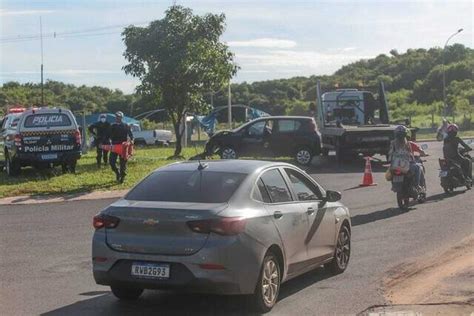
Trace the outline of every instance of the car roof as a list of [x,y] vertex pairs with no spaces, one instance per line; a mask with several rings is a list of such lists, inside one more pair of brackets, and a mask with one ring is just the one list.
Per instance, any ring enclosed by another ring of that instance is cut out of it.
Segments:
[[[207,164],[206,170],[222,172],[234,172],[241,173],[250,174],[257,170],[275,166],[289,166],[293,167],[293,165],[287,163],[267,161],[255,160],[233,160],[230,159],[226,160],[202,160],[200,164]],[[197,170],[199,165],[199,161],[186,161],[184,162],[174,163],[157,169],[153,172],[160,171],[192,171]]]

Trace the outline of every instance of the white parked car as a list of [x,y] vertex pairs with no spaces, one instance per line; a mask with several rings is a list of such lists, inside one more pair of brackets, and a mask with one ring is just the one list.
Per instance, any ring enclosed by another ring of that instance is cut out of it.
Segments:
[[140,126],[133,124],[131,127],[134,138],[134,141],[137,146],[156,145],[161,145],[168,146],[172,140],[172,132],[168,130],[162,130],[158,129],[152,130],[141,130]]

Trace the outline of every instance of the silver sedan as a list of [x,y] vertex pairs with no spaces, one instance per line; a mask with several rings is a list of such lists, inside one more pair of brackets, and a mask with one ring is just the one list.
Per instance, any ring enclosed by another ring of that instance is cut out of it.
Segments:
[[255,309],[261,312],[268,312],[277,301],[281,283],[322,265],[335,274],[342,273],[348,265],[351,248],[350,240],[351,232],[350,216],[347,208],[339,202],[341,195],[334,191],[326,191],[313,179],[303,171],[290,164],[247,160],[210,161],[175,163],[156,170],[139,183],[122,199],[112,204],[95,216],[93,220],[95,231],[93,238],[92,253],[94,278],[98,284],[109,285],[114,295],[120,299],[128,300],[137,299],[145,289],[170,289],[213,294],[252,294]]

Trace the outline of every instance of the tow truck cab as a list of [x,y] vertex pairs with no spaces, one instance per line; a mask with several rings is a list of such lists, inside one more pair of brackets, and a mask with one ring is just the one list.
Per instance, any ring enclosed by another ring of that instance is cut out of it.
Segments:
[[69,110],[57,108],[41,108],[26,110],[20,112],[8,114],[3,123],[0,135],[0,143],[2,146],[0,158],[0,162],[5,168],[8,175],[13,176],[19,174],[21,167],[28,166],[33,166],[39,168],[43,168],[61,164],[63,171],[68,171],[75,172],[76,161],[81,157],[81,135],[76,120]]

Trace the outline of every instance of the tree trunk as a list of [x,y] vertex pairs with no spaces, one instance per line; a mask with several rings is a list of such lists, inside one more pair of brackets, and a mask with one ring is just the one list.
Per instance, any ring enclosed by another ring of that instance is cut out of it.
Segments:
[[174,157],[179,157],[181,153],[182,149],[182,143],[181,145],[182,137],[182,133],[180,129],[180,120],[176,121],[178,122],[173,122],[176,138],[176,145],[174,155]]

